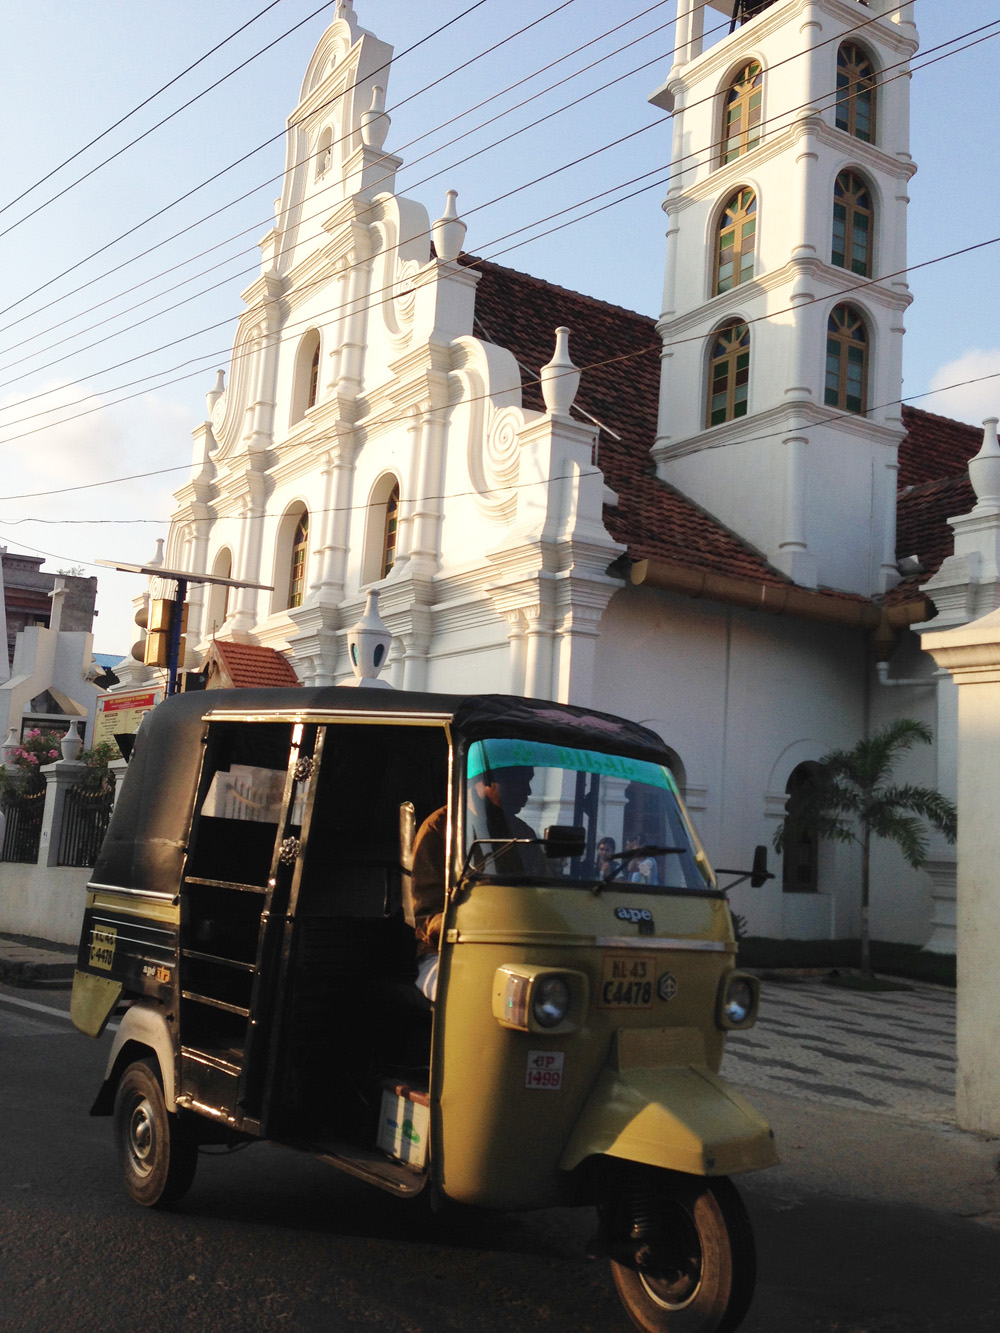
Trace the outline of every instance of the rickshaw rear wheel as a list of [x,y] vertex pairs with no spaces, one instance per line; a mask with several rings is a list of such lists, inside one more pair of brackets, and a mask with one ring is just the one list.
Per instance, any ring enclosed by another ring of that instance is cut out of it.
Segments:
[[118,1085],[114,1110],[114,1128],[120,1163],[126,1188],[136,1202],[147,1207],[167,1207],[182,1197],[192,1185],[197,1164],[197,1143],[186,1132],[178,1117],[167,1110],[157,1069],[153,1060],[142,1060],[127,1066]]
[[[726,1176],[712,1179],[649,1172],[643,1187],[634,1191],[626,1245],[613,1245],[611,1265],[615,1287],[632,1322],[645,1333],[733,1333],[742,1323],[752,1299],[756,1277],[756,1255],[751,1225],[738,1190]],[[622,1205],[615,1207],[621,1236]]]

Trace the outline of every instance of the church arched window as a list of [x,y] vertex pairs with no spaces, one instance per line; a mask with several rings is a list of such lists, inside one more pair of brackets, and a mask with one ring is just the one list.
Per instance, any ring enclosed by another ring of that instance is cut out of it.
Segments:
[[303,335],[296,353],[293,375],[292,397],[290,424],[294,424],[303,418],[305,413],[316,404],[318,398],[321,349],[321,338],[318,330],[310,329]]
[[790,775],[786,787],[787,800],[782,842],[782,888],[785,893],[815,893],[818,889],[818,835],[797,813],[803,806],[808,804],[817,780],[819,769],[815,763],[798,764]]
[[381,577],[385,578],[394,566],[397,539],[400,492],[398,482],[393,487],[385,503],[382,554],[382,570]]
[[291,608],[301,606],[304,596],[308,550],[309,520],[308,511],[302,510],[293,533],[289,569],[289,584],[287,606]]
[[361,575],[362,583],[370,583],[386,577],[396,563],[397,551],[398,527],[400,512],[400,484],[395,474],[388,472],[379,477],[372,489],[368,504]]
[[[228,614],[231,599],[234,589],[225,585],[210,584],[208,598],[208,617],[204,629],[206,635],[215,633],[223,624]],[[232,555],[229,547],[224,547],[218,553],[212,565],[212,574],[217,577],[232,578]]]
[[869,359],[869,336],[864,320],[859,310],[846,303],[833,308],[828,323],[825,389],[825,404],[842,410],[862,414],[867,411],[867,402]]
[[762,107],[763,81],[762,69],[758,62],[752,61],[741,69],[730,84],[724,96],[721,135],[721,161],[723,165],[732,161],[754,148],[760,140]]
[[831,263],[865,277],[872,276],[874,212],[870,190],[862,178],[851,171],[841,171],[836,178],[834,192]]
[[757,203],[755,192],[749,188],[742,188],[733,195],[726,204],[718,223],[716,252],[714,294],[721,294],[753,278],[756,233]]
[[852,42],[844,42],[838,50],[836,80],[837,95],[835,121],[837,128],[866,142],[875,142],[876,78],[873,63],[863,48]]
[[709,356],[706,426],[713,426],[745,416],[748,409],[749,374],[750,366],[750,332],[746,322],[734,320],[722,326],[713,336]]

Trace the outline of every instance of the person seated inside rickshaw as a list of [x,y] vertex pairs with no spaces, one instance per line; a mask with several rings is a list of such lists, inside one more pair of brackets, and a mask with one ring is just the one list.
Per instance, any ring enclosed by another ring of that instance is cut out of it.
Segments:
[[[412,884],[418,970],[416,985],[430,1001],[436,996],[440,936],[445,904],[447,807],[442,807],[428,816],[419,829],[414,842]],[[537,839],[537,835],[529,825],[517,817],[530,796],[534,769],[529,766],[512,766],[483,772],[468,784],[467,847],[479,842],[478,854],[485,860],[491,850],[507,839]],[[541,845],[520,844],[504,849],[491,862],[492,872],[501,875],[542,877],[548,873]]]

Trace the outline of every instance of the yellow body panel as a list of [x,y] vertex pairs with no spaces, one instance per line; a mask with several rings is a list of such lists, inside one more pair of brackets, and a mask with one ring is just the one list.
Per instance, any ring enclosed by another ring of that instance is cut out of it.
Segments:
[[698,1175],[727,1175],[774,1166],[778,1160],[771,1131],[765,1120],[721,1078],[703,1066],[690,1066],[602,1071],[570,1139],[560,1165],[568,1171],[596,1153]]
[[[728,910],[722,900],[704,897],[644,898],[654,914],[655,934],[640,937],[635,925],[616,916],[636,899],[625,884],[601,892],[478,884],[449,913],[439,992],[448,1001],[437,1009],[431,1097],[434,1110],[433,1162],[439,1186],[451,1199],[492,1207],[543,1207],[565,1200],[569,1170],[596,1152],[702,1174],[751,1170],[776,1161],[768,1125],[717,1076],[726,1037],[714,1021],[721,977],[734,969],[735,952]],[[559,969],[585,976],[590,999],[580,1021],[563,1030],[524,1032],[501,1025],[493,1015],[496,970],[510,965]],[[655,989],[651,1004],[625,1008],[602,1002],[607,958],[647,958]],[[551,1086],[533,1084],[529,1076],[540,1058],[559,1071]],[[661,998],[659,983],[667,976],[672,983]]]

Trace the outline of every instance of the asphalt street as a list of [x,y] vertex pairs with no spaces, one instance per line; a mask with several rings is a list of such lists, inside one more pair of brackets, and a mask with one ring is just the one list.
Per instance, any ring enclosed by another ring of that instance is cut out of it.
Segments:
[[[544,1328],[625,1333],[628,1324],[615,1300],[604,1265],[581,1257],[593,1219],[571,1210],[466,1219],[457,1232],[428,1216],[415,1234],[405,1206],[285,1150],[266,1147],[200,1165],[195,1187],[174,1215],[144,1214],[125,1198],[115,1175],[109,1122],[88,1119],[83,1108],[101,1060],[100,1049],[68,1027],[69,990],[44,981],[31,987],[0,988],[0,1325],[11,1333],[119,1333],[148,1317],[162,1329],[223,1322],[230,1327],[330,1331],[382,1327],[425,1333],[476,1328],[478,1333]],[[1000,1143],[961,1132],[954,1122],[954,996],[933,988],[859,994],[815,981],[767,983],[758,1027],[731,1039],[722,1071],[771,1119],[783,1163],[740,1182],[755,1227],[759,1256],[758,1290],[743,1333],[994,1333],[1000,1326]]]

